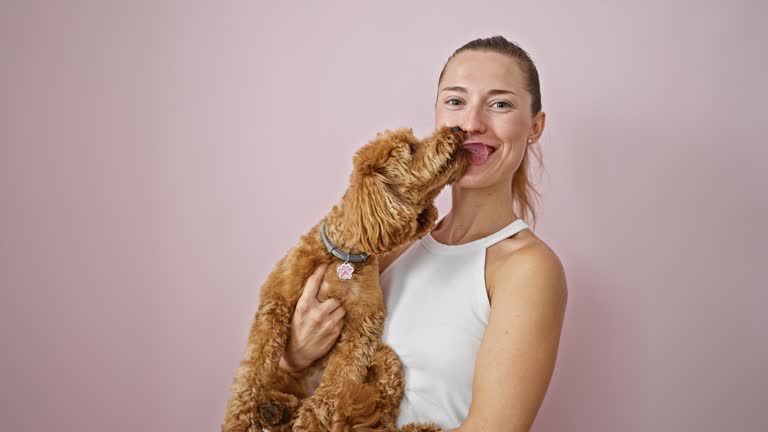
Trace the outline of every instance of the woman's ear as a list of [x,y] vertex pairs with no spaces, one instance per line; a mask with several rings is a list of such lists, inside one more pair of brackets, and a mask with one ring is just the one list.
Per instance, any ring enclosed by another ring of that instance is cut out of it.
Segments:
[[528,139],[533,140],[528,144],[532,144],[538,141],[543,133],[545,126],[546,120],[546,116],[545,112],[541,111],[534,117]]

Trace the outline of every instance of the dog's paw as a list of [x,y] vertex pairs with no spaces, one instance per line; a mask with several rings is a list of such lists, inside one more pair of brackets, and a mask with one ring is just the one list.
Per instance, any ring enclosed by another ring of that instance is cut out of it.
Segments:
[[271,391],[266,401],[259,404],[255,414],[259,422],[272,431],[278,432],[290,430],[290,424],[296,413],[299,403],[299,399],[292,395],[274,391]]
[[264,423],[269,426],[275,426],[286,423],[290,418],[290,411],[288,407],[280,403],[270,404],[271,405],[263,404],[258,407],[260,415]]
[[410,423],[403,426],[398,432],[438,432],[444,430],[440,426],[435,423]]

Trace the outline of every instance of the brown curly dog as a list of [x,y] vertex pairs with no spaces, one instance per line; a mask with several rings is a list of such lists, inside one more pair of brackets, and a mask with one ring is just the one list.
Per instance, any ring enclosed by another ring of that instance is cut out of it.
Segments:
[[[464,134],[459,128],[443,126],[423,140],[415,139],[411,128],[383,132],[356,152],[350,183],[340,202],[293,247],[276,265],[261,288],[260,303],[249,333],[246,350],[234,380],[222,428],[223,432],[301,431],[396,431],[395,423],[404,389],[403,376],[399,359],[389,347],[381,343],[385,310],[379,280],[378,255],[386,253],[406,242],[420,238],[433,229],[438,215],[434,200],[444,186],[458,180],[468,166],[469,154],[462,146]],[[291,317],[306,280],[318,266],[325,263],[331,263],[324,279],[332,281],[328,295],[339,300],[346,311],[344,329],[330,352],[302,371],[290,374],[278,367],[290,333]],[[438,431],[439,426],[431,424],[408,424],[403,431]],[[312,393],[311,376],[322,373],[320,383]]]

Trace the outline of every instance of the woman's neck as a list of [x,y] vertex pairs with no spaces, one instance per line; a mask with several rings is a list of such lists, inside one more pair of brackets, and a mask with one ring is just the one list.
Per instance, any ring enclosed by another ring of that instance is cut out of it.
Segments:
[[452,203],[451,210],[435,228],[431,234],[440,243],[451,245],[463,244],[486,237],[508,225],[519,218],[513,211],[512,190],[494,189],[474,189],[458,188],[454,185],[452,189]]

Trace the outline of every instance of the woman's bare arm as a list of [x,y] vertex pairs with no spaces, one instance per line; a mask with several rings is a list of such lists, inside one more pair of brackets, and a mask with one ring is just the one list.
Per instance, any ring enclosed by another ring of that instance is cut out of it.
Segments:
[[545,244],[534,247],[522,249],[506,260],[493,275],[494,287],[490,317],[476,361],[473,384],[473,398],[468,416],[458,431],[493,431],[526,432],[531,428],[547,390],[554,370],[567,301],[567,290],[564,270],[558,257]]

